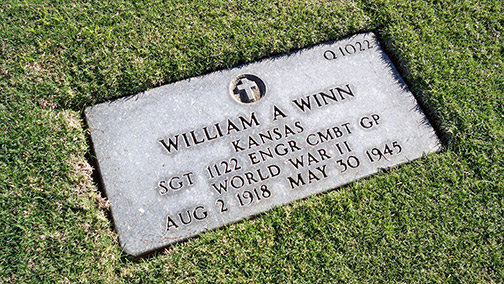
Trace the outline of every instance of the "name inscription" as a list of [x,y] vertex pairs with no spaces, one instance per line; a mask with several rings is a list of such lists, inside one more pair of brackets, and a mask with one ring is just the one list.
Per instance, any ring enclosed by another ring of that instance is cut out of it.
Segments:
[[439,149],[439,142],[433,130],[372,33],[357,35],[341,41],[320,45],[288,55],[206,75],[160,87],[127,99],[96,105],[86,109],[86,118],[91,129],[91,136],[105,191],[112,204],[112,214],[121,243],[129,254],[139,255],[282,204],[339,186],[389,167],[418,158]]

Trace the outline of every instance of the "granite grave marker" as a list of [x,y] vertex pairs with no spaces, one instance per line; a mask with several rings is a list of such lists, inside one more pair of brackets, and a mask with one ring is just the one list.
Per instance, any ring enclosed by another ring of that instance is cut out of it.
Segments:
[[415,159],[440,149],[440,143],[430,124],[373,33],[364,33],[334,42],[326,43],[292,53],[221,71],[159,87],[134,96],[103,103],[86,108],[85,112],[104,189],[111,203],[112,216],[122,245],[128,254],[139,255],[286,203],[343,185],[389,167]]

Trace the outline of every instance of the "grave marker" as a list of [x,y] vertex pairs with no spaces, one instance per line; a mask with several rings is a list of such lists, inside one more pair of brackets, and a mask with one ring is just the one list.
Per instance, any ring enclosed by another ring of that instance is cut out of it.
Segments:
[[388,168],[439,150],[440,143],[432,127],[372,33],[356,35],[340,41],[322,44],[287,55],[272,58],[159,87],[137,95],[88,107],[85,112],[105,192],[112,204],[112,214],[121,243],[128,254],[139,255],[286,203],[337,187]]

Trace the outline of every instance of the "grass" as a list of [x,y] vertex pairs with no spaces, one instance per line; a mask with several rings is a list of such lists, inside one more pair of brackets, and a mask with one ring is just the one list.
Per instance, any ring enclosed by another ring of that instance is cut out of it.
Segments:
[[[27,1],[3,0],[0,7],[0,282],[12,283],[39,282],[122,282],[126,283],[175,282],[359,282],[473,282],[504,283],[504,24],[504,6],[502,1],[280,1]],[[395,61],[416,96],[430,111],[448,143],[444,151],[332,191],[272,210],[257,217],[201,235],[151,256],[134,261],[123,255],[108,214],[107,203],[98,191],[88,162],[89,148],[82,112],[84,106],[135,93],[159,85],[369,30],[376,32]]]

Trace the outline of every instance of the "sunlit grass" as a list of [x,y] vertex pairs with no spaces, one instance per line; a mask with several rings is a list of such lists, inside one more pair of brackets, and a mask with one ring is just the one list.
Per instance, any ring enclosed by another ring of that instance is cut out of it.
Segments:
[[[7,1],[0,2],[0,253],[0,282],[122,282],[126,283],[177,282],[233,282],[237,283],[288,282],[473,282],[504,282],[504,161],[504,48],[503,39],[504,11],[502,1],[430,3],[423,1],[195,1]],[[135,93],[163,84],[369,30],[375,31],[417,97],[426,108],[449,143],[444,151],[332,191],[272,210],[257,217],[204,234],[149,257],[133,261],[123,255],[107,212],[107,203],[97,190],[88,161],[89,146],[82,113],[84,106]]]

